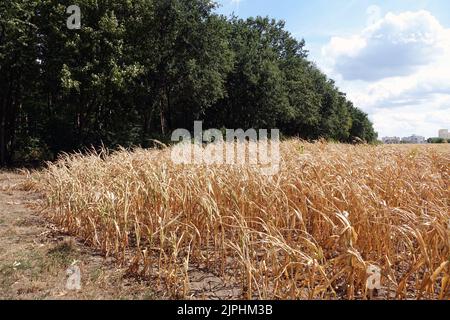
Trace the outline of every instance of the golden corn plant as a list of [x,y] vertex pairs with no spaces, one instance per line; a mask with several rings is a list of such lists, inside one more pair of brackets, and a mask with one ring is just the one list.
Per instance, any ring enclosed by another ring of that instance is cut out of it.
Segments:
[[[153,279],[163,292],[172,297],[203,297],[191,290],[191,279],[194,272],[212,275],[221,280],[224,287],[236,288],[240,293],[231,298],[269,299],[364,299],[366,294],[367,266],[374,263],[382,270],[382,289],[378,293],[379,297],[403,299],[420,298],[449,299],[450,219],[449,207],[450,185],[450,146],[357,146],[320,142],[312,144],[296,140],[281,143],[281,164],[279,172],[272,176],[266,176],[253,166],[205,165],[176,165],[171,160],[171,149],[141,150],[64,155],[45,169],[31,174],[27,186],[43,192],[46,200],[42,209],[55,224],[82,238],[108,255],[113,255],[133,273]],[[212,289],[206,285],[202,288],[205,293]]]

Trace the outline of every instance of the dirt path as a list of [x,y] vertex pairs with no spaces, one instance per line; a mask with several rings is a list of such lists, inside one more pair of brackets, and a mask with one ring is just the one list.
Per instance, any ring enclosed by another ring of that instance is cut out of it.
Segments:
[[[0,299],[155,299],[149,283],[139,283],[136,279],[127,277],[125,269],[119,269],[112,259],[106,259],[74,238],[64,234],[27,206],[31,203],[39,199],[39,195],[33,192],[19,191],[16,187],[26,178],[22,175],[10,172],[0,172]],[[81,291],[67,290],[67,282],[68,276],[65,270],[72,265],[79,266],[81,277]]]

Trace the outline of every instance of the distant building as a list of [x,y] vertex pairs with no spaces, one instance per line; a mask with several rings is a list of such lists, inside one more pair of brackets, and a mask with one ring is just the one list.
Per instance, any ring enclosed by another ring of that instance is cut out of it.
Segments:
[[412,136],[403,138],[402,141],[402,143],[413,144],[422,144],[426,143],[426,141],[425,137],[421,136],[413,135]]
[[440,130],[439,131],[439,138],[444,139],[450,139],[450,134],[448,129],[442,129]]
[[386,137],[382,138],[383,143],[386,144],[400,144],[401,142],[401,138],[399,137]]

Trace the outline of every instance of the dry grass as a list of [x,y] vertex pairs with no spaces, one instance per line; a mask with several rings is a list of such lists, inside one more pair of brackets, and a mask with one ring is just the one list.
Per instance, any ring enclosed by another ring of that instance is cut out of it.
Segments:
[[414,298],[448,299],[450,291],[450,150],[450,146],[354,146],[322,143],[310,144],[294,140],[282,143],[282,170],[272,178],[251,167],[173,165],[170,159],[170,149],[122,151],[111,154],[69,155],[30,177],[29,185],[44,192],[46,196],[45,210],[54,222],[128,265],[134,274],[155,278],[158,285],[173,297],[189,297],[192,293],[190,286],[190,272],[199,266],[223,280],[238,287],[241,297],[255,299],[364,299],[368,294],[366,287],[367,267],[373,263],[381,268],[383,289],[378,293],[381,298],[409,299]]

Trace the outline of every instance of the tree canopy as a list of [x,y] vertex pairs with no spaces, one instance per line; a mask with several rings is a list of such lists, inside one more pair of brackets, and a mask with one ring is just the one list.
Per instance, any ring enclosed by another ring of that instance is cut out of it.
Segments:
[[70,29],[65,25],[69,16],[65,11],[72,1],[34,0],[3,0],[0,5],[0,164],[4,165],[17,160],[53,159],[59,152],[76,150],[86,146],[149,146],[150,139],[166,139],[175,128],[191,129],[195,120],[204,120],[204,127],[219,128],[279,128],[284,135],[312,139],[324,138],[343,142],[362,141],[373,142],[377,137],[367,115],[355,107],[327,76],[309,61],[304,40],[298,41],[285,28],[284,22],[264,17],[241,19],[234,17],[227,18],[214,13],[215,4],[208,0],[81,0],[76,3],[81,9],[81,29]]

